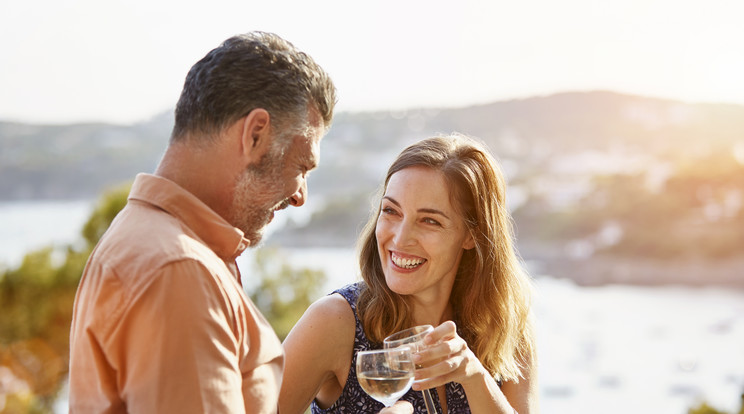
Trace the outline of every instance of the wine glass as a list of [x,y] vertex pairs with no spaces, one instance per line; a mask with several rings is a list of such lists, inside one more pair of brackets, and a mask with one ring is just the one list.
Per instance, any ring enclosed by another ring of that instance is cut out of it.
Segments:
[[406,346],[392,349],[385,349],[361,351],[357,353],[356,368],[357,379],[363,390],[373,398],[388,407],[392,406],[400,397],[406,393],[413,383],[414,375],[414,368],[411,356],[411,348]]
[[[404,346],[411,347],[413,352],[418,351],[424,347],[423,341],[425,336],[434,329],[431,325],[419,325],[393,334],[385,338],[383,342],[384,349],[393,349]],[[422,391],[428,414],[437,414],[430,389],[426,389]],[[420,366],[416,366],[416,368],[420,368]]]

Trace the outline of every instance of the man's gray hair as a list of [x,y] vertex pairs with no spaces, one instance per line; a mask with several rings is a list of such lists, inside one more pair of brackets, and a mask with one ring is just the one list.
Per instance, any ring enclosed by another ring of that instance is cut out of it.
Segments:
[[213,136],[259,107],[269,111],[273,130],[282,134],[287,129],[301,129],[306,125],[308,112],[311,108],[318,112],[327,129],[330,125],[336,100],[336,89],[328,74],[308,55],[300,51],[287,41],[274,34],[263,32],[251,32],[229,38],[194,65],[188,73],[175,112],[175,122],[171,138],[172,142],[194,135]]

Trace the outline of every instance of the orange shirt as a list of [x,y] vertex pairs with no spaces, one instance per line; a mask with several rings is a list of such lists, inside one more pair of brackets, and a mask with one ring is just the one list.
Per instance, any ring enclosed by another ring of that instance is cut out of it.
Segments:
[[70,378],[70,413],[276,413],[283,365],[283,353],[280,342],[269,324],[243,292],[235,260],[250,243],[240,232],[193,195],[169,180],[148,174],[139,174],[134,182],[127,205],[116,218],[90,257],[76,295],[71,333]]

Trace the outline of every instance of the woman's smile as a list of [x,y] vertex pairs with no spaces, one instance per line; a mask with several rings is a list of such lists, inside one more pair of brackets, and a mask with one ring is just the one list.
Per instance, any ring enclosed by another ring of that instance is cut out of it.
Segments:
[[390,251],[391,260],[395,266],[404,270],[414,270],[418,268],[427,262],[427,260],[423,258],[414,256],[407,255],[393,251]]

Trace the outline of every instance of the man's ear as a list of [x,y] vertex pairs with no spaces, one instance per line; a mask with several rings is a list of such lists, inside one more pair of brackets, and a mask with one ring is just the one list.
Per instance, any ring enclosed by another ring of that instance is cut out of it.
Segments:
[[263,155],[268,152],[273,138],[270,115],[265,109],[260,108],[256,108],[243,118],[243,125],[241,137],[241,146],[244,158],[246,157],[247,164],[258,162]]

